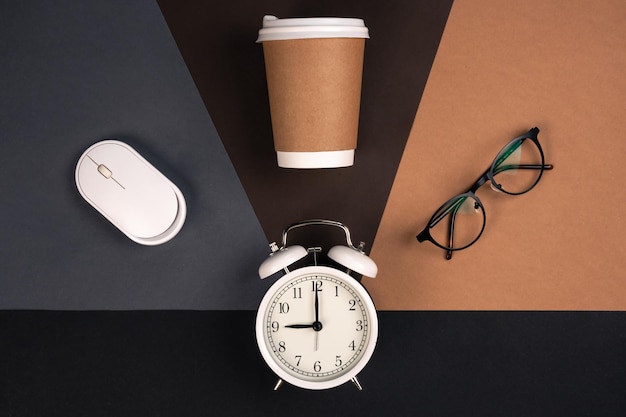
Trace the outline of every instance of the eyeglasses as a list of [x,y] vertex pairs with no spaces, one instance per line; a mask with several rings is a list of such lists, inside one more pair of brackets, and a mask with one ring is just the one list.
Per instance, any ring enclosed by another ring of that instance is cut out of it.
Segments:
[[430,219],[425,229],[416,236],[419,242],[429,241],[442,249],[446,250],[446,259],[451,259],[453,251],[465,249],[475,243],[483,233],[486,221],[485,209],[481,201],[475,194],[480,187],[489,181],[492,189],[511,195],[519,195],[527,192],[534,188],[541,178],[544,170],[550,170],[554,167],[549,164],[545,164],[543,152],[538,140],[539,129],[535,127],[525,134],[510,141],[497,155],[492,164],[467,192],[453,197],[440,207]]

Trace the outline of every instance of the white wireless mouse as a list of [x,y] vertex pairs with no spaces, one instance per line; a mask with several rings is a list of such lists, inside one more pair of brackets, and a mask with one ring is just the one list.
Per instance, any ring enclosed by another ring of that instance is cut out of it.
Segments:
[[75,174],[76,185],[83,198],[133,241],[145,245],[157,245],[169,241],[181,230],[186,217],[186,202],[180,190],[174,184],[130,146],[122,142],[114,140],[105,140],[92,145],[82,155],[77,164]]

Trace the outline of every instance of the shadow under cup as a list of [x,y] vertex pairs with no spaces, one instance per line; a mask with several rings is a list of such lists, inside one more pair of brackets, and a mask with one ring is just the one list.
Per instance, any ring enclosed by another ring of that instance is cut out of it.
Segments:
[[257,42],[262,42],[263,46],[274,142],[278,165],[285,168],[329,168],[351,166],[354,162],[354,154],[357,144],[365,39],[370,37],[362,19],[340,18],[312,18],[280,19],[265,15]]

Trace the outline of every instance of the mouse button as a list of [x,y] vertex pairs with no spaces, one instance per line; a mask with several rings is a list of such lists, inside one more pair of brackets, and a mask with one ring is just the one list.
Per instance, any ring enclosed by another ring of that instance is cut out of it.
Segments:
[[92,146],[87,152],[87,154],[97,165],[102,163],[107,164],[119,160],[123,160],[129,156],[134,156],[125,144],[115,141],[108,140],[110,141],[104,141]]
[[144,162],[133,152],[129,148],[123,144],[119,144],[115,142],[110,141],[103,144],[96,146],[88,152],[88,158],[93,161],[101,175],[107,179],[112,177],[119,181],[124,177],[132,178],[134,171],[142,169]]
[[178,200],[174,191],[164,179],[145,171],[141,171],[141,175],[137,175],[127,182],[128,187],[125,193],[125,198],[116,209],[120,212],[116,215],[121,227],[128,233],[139,238],[151,238],[159,235],[167,230],[175,220],[178,212]]
[[124,190],[111,179],[107,179],[101,175],[96,164],[88,158],[83,158],[79,164],[77,171],[77,182],[78,188],[84,198],[97,205],[100,211],[104,210],[106,211],[111,202],[119,199],[119,193]]

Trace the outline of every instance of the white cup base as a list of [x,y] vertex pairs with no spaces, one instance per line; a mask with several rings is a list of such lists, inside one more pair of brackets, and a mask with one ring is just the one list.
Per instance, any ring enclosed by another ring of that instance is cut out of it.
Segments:
[[291,152],[277,151],[277,158],[278,166],[284,168],[302,168],[306,169],[323,168],[335,168],[352,166],[354,163],[354,155],[355,151],[353,149],[349,150],[330,151],[308,152]]

